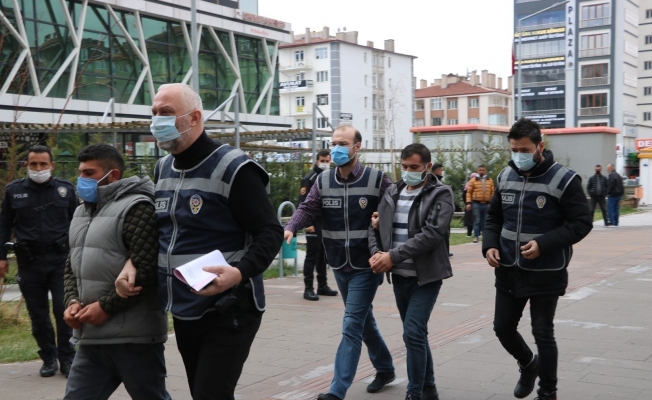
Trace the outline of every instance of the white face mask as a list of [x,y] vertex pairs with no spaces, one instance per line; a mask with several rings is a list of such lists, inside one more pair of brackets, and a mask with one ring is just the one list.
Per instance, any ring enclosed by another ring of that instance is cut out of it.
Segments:
[[51,178],[51,170],[49,169],[44,170],[40,171],[36,171],[29,169],[28,170],[28,175],[31,180],[37,183],[43,183],[47,181]]
[[318,168],[324,171],[330,169],[330,163],[319,163],[318,166]]

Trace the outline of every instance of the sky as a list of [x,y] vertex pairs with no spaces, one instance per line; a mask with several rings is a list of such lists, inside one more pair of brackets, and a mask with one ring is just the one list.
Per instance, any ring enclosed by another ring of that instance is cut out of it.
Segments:
[[[291,23],[295,34],[302,34],[308,26],[313,31],[321,31],[323,26],[329,26],[331,35],[335,35],[337,29],[346,27],[346,31],[358,31],[358,44],[366,44],[368,40],[373,41],[376,48],[382,48],[385,39],[395,39],[395,52],[416,56],[414,74],[417,80],[426,79],[430,85],[433,80],[449,73],[464,74],[469,71],[486,69],[500,77],[506,78],[511,75],[511,41],[513,37],[514,0],[341,0],[259,0],[259,15]],[[503,86],[507,85],[505,78]]]

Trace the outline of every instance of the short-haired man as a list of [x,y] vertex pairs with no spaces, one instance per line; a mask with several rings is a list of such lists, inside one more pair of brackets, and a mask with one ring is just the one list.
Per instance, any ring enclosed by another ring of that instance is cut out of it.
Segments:
[[383,274],[374,275],[369,263],[368,230],[371,216],[377,209],[380,199],[391,184],[388,178],[379,170],[361,165],[358,158],[362,140],[361,133],[351,126],[342,125],[334,131],[332,141],[332,158],[337,167],[321,174],[319,179],[285,228],[285,239],[289,243],[298,230],[308,225],[320,213],[323,225],[323,239],[328,263],[333,270],[345,307],[341,341],[336,354],[333,380],[328,393],[319,394],[318,400],[340,400],[344,398],[355,377],[363,340],[367,346],[373,366],[377,369],[376,379],[366,388],[369,393],[381,392],[385,385],[395,379],[394,367],[390,353],[377,327],[372,311],[372,302],[378,287],[383,281]]
[[472,210],[474,221],[474,234],[473,243],[478,243],[480,234],[482,236],[485,226],[486,216],[490,201],[494,193],[494,183],[492,179],[486,175],[487,171],[485,165],[479,165],[477,169],[478,176],[470,181],[468,187],[466,197],[466,210]]
[[435,384],[434,368],[432,356],[428,341],[428,322],[444,279],[452,276],[446,239],[454,211],[453,193],[449,186],[444,185],[429,172],[431,157],[429,149],[421,143],[414,143],[404,148],[401,154],[402,179],[388,188],[380,202],[377,218],[372,218],[373,226],[369,230],[369,245],[372,256],[370,263],[373,271],[381,275],[386,272],[391,272],[396,302],[403,325],[403,338],[407,351],[407,366],[408,380],[406,400],[439,400]]
[[[124,162],[121,154],[112,146],[104,144],[86,146],[78,155],[80,176],[77,181],[77,190],[84,203],[77,208],[70,229],[70,256],[66,265],[66,321],[74,330],[74,342],[79,345],[67,385],[64,399],[75,400],[108,399],[122,382],[133,399],[169,399],[165,386],[166,368],[164,358],[164,343],[167,339],[167,317],[158,309],[157,282],[156,276],[158,249],[154,203],[154,186],[149,178],[131,177],[123,180]],[[140,287],[140,294],[127,299],[120,298],[115,289],[115,281],[129,259],[139,271],[136,282]]]
[[[12,231],[16,240],[15,251],[18,267],[17,281],[25,302],[30,317],[33,335],[39,348],[38,354],[43,361],[43,365],[40,370],[40,376],[49,377],[56,374],[58,358],[60,365],[60,370],[67,378],[75,352],[70,340],[73,331],[63,320],[64,306],[64,274],[65,262],[68,255],[68,232],[74,212],[79,203],[75,194],[74,187],[70,182],[51,176],[55,166],[50,149],[44,146],[36,145],[28,149],[26,162],[28,178],[18,179],[7,185],[0,214],[0,278],[5,276],[8,270],[7,251],[3,245],[11,241]],[[56,323],[56,335],[51,322],[48,292],[52,297],[52,309]]]
[[[235,399],[235,389],[256,334],[260,326],[265,308],[265,300],[262,275],[274,259],[282,243],[283,232],[268,197],[269,176],[261,166],[241,150],[212,139],[205,133],[202,116],[202,99],[189,85],[176,83],[161,85],[153,101],[151,130],[157,141],[158,147],[172,153],[158,161],[155,170],[157,224],[160,248],[158,258],[161,307],[172,314],[178,348],[183,360],[192,398],[197,399]],[[216,278],[200,292],[191,291],[172,275],[176,267],[219,249],[229,265],[205,266],[205,270],[216,274]]]
[[606,197],[608,185],[607,178],[600,173],[602,169],[601,165],[595,165],[595,174],[588,179],[587,187],[587,191],[590,197],[591,214],[593,217],[597,205],[599,204],[602,213],[605,226],[609,226],[608,214],[606,207]]
[[[517,360],[521,374],[514,391],[515,398],[525,398],[533,391],[537,375],[540,379],[537,400],[556,400],[558,352],[554,335],[553,321],[559,296],[564,295],[568,282],[568,267],[572,254],[572,245],[583,239],[592,229],[592,220],[579,175],[554,161],[552,152],[544,148],[539,124],[523,117],[513,125],[508,135],[513,160],[498,176],[496,193],[491,200],[483,243],[483,252],[490,266],[495,267],[496,291],[494,330],[504,348]],[[516,329],[528,300],[530,304],[531,324],[539,355],[533,353]]]
[[[303,270],[305,288],[304,295],[304,299],[312,301],[319,300],[319,295],[330,296],[336,296],[338,292],[331,289],[327,284],[326,261],[324,247],[322,243],[322,228],[321,217],[318,215],[313,221],[312,226],[306,227],[306,235],[307,247]],[[322,172],[330,169],[331,163],[331,158],[330,151],[326,149],[322,149],[317,154],[317,159],[311,171],[302,180],[298,202],[299,206],[306,198],[312,187]],[[314,272],[316,268],[318,285],[317,294],[314,290]]]
[[617,227],[619,226],[619,216],[620,202],[624,192],[623,178],[615,169],[614,164],[608,164],[607,169],[609,174],[608,178],[607,197],[608,202],[607,206],[608,210],[610,226]]
[[444,165],[440,163],[434,163],[431,169],[432,173],[433,174],[441,181],[443,180],[444,176]]

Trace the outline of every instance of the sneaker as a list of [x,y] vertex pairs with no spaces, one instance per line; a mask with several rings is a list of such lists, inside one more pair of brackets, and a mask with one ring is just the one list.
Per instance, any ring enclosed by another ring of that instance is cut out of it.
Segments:
[[67,379],[69,376],[72,364],[72,362],[70,361],[62,361],[60,367],[60,371]]
[[519,364],[519,372],[521,373],[520,378],[514,390],[514,396],[518,398],[525,398],[533,391],[538,373],[538,356],[534,355],[533,359],[528,365],[524,367]]
[[542,392],[540,389],[538,395],[535,399],[536,400],[557,400],[556,392],[548,393]]
[[330,393],[322,393],[318,395],[317,400],[343,400],[338,397]]
[[479,241],[478,237],[474,237],[473,239],[473,243],[478,243]]
[[317,293],[318,295],[331,296],[337,296],[338,292],[333,290],[327,285],[320,287],[317,289]]
[[422,393],[422,400],[439,400],[438,391],[437,393],[436,385],[429,386],[425,385],[424,385]]
[[319,296],[316,294],[315,293],[313,289],[306,289],[303,296],[304,298],[305,299],[311,301],[315,301],[319,300]]
[[396,376],[394,372],[390,372],[386,373],[377,373],[372,383],[367,386],[367,392],[372,393],[377,393],[382,391],[385,386],[395,380]]
[[54,360],[48,361],[44,361],[43,366],[41,367],[39,372],[41,377],[50,377],[55,375],[58,367],[57,361],[56,359]]

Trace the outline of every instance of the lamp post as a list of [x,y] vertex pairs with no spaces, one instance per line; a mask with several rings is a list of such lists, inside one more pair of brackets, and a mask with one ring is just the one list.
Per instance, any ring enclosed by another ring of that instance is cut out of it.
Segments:
[[517,64],[518,68],[517,83],[518,96],[517,109],[517,119],[523,118],[522,87],[522,64],[521,66],[522,58],[522,21],[559,6],[564,5],[571,0],[567,0],[565,1],[561,1],[543,9],[519,19],[518,22],[518,41]]

